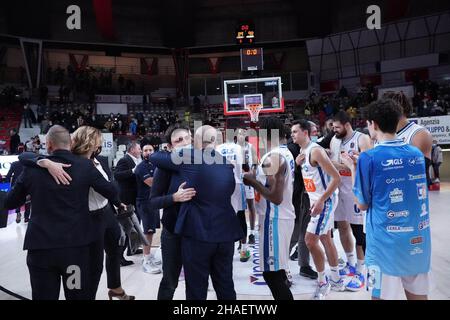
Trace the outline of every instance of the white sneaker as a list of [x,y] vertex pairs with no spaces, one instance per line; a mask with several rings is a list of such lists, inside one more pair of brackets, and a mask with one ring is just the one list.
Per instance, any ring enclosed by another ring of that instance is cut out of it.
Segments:
[[339,292],[345,291],[346,287],[346,283],[345,283],[343,278],[342,277],[339,279],[340,280],[336,282],[331,279],[329,279],[329,282],[331,286],[331,290]]
[[161,273],[161,270],[159,266],[155,265],[152,261],[153,260],[146,260],[148,261],[144,261],[143,266],[143,271],[146,273],[154,274],[158,274]]
[[160,265],[162,264],[162,260],[158,257],[157,257],[154,255],[152,255],[151,258],[152,262],[156,265]]
[[314,300],[325,300],[326,296],[329,294],[331,287],[330,283],[327,278],[327,282],[318,284],[318,285],[314,294],[313,299]]

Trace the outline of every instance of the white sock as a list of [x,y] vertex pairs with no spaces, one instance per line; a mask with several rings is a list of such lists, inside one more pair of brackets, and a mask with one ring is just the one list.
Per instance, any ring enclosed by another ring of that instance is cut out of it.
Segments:
[[245,243],[246,244],[242,244],[241,251],[243,252],[247,251],[247,244]]
[[324,271],[322,272],[318,272],[318,282],[319,284],[326,283],[325,273]]
[[354,267],[356,264],[356,257],[354,253],[352,252],[348,253],[346,253],[347,258],[347,262],[352,266]]
[[331,274],[331,278],[334,282],[338,282],[340,279],[339,270],[339,266],[335,266],[335,267],[330,266]]
[[358,273],[364,274],[365,264],[365,260],[359,260],[358,258],[357,262],[356,269]]

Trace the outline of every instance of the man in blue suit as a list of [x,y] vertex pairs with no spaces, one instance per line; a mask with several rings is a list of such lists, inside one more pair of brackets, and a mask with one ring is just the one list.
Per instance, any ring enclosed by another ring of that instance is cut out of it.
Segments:
[[178,173],[186,183],[186,187],[196,189],[196,195],[192,200],[181,205],[174,232],[181,236],[182,257],[186,282],[186,299],[191,300],[203,300],[207,299],[208,277],[211,276],[218,300],[236,300],[236,295],[232,275],[232,266],[234,250],[234,242],[242,238],[243,234],[234,210],[231,204],[231,196],[234,192],[235,184],[232,164],[226,164],[226,159],[214,150],[217,140],[217,131],[209,126],[203,126],[196,131],[194,141],[194,149],[183,149],[178,152],[167,153],[161,152],[151,155],[151,162],[158,167]]

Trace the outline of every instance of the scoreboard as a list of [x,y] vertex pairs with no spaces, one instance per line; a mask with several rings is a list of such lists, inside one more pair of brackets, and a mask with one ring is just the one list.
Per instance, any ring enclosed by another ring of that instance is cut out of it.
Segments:
[[263,48],[243,48],[240,50],[241,60],[241,71],[260,71],[264,69],[263,52]]
[[254,23],[252,22],[239,23],[236,29],[236,41],[238,45],[253,44],[254,44],[255,40],[255,32]]

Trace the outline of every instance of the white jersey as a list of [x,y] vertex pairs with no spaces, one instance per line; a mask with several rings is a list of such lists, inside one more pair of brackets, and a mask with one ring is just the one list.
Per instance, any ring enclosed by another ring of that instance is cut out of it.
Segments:
[[[259,215],[265,216],[270,215],[270,218],[285,220],[295,219],[295,210],[292,201],[294,185],[294,180],[295,160],[286,145],[283,145],[272,150],[263,156],[260,163],[263,164],[266,159],[272,154],[278,154],[282,156],[286,162],[287,168],[284,174],[284,181],[283,200],[280,205],[276,205],[260,197],[256,204],[256,209]],[[257,168],[257,180],[265,186],[267,182],[267,176],[265,175],[261,165]]]
[[[335,137],[333,137],[330,143],[331,155],[330,159],[334,161],[342,164],[341,157],[342,152],[349,153],[360,152],[359,143],[359,139],[365,134],[355,131],[354,132],[350,139],[344,141]],[[339,188],[340,193],[347,193],[352,194],[352,179],[350,170],[340,170],[339,173],[341,177],[341,182]]]
[[[338,170],[341,178],[341,182],[339,186],[339,201],[334,216],[336,221],[346,221],[350,223],[359,225],[363,224],[365,212],[361,211],[357,206],[355,202],[352,189],[353,187],[352,179],[350,170]],[[357,152],[361,152],[359,145],[359,139],[365,134],[355,131],[349,139],[343,140],[333,137],[330,144],[331,154],[331,160],[341,163],[340,155],[344,152],[348,153]]]
[[[303,178],[306,192],[307,192],[311,202],[311,206],[325,193],[331,178],[324,172],[320,166],[315,167],[311,165],[310,160],[311,153],[312,149],[317,148],[323,148],[316,143],[312,142],[304,149],[306,150],[301,149],[301,154],[305,154],[305,160],[301,167],[302,173]],[[334,196],[338,197],[336,190]]]
[[409,144],[411,145],[414,137],[417,133],[421,131],[426,130],[426,128],[417,124],[413,122],[409,122],[409,124],[405,127],[399,131],[398,130],[397,135],[398,139],[402,139],[404,143]]
[[244,162],[242,148],[240,145],[233,143],[225,143],[216,147],[216,149],[220,154],[226,158],[228,162],[234,165],[234,174],[236,183],[243,183],[242,176],[243,175],[242,168],[243,160]]
[[227,143],[217,146],[216,150],[226,158],[228,162],[234,165],[234,175],[236,184],[234,192],[231,197],[231,201],[232,205],[236,212],[241,211],[246,209],[246,196],[242,178],[243,176],[242,166],[243,162],[243,156],[242,147],[237,144],[233,143]]

